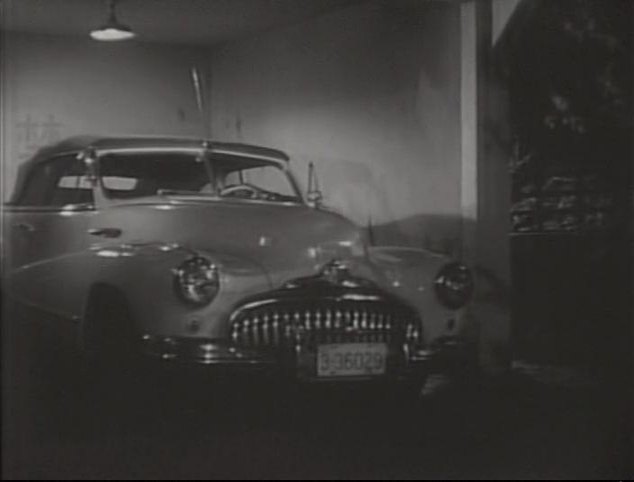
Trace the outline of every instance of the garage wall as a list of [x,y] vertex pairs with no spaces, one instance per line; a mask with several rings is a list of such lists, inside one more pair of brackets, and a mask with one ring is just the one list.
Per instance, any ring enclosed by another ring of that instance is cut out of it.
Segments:
[[425,246],[446,251],[457,250],[460,244],[460,22],[459,5],[441,2],[384,2],[374,1],[355,6],[277,31],[272,31],[216,48],[211,57],[211,100],[212,136],[218,139],[256,143],[278,147],[290,153],[301,181],[305,184],[308,162],[315,162],[326,203],[365,226],[371,220],[377,242]]
[[129,42],[122,44],[100,43],[87,39],[21,34],[5,34],[3,66],[4,83],[2,105],[5,142],[2,146],[3,198],[7,199],[13,186],[17,166],[41,146],[68,136],[80,134],[151,134],[200,135],[202,130],[195,104],[189,69],[195,65],[204,68],[209,57],[204,49]]

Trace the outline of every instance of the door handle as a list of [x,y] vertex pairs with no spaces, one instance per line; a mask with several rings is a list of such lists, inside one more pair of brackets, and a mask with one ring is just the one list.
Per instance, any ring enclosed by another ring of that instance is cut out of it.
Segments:
[[117,228],[92,228],[87,231],[90,235],[103,237],[108,238],[117,238],[122,234],[122,230]]
[[34,226],[32,224],[24,222],[21,222],[14,225],[14,227],[18,229],[21,232],[25,234],[31,234],[35,232],[36,230]]

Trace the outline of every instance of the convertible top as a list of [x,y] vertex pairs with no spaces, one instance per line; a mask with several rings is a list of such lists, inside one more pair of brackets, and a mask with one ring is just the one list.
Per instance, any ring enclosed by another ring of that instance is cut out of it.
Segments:
[[115,137],[91,136],[76,136],[68,138],[57,143],[40,149],[29,162],[40,162],[52,156],[65,153],[76,152],[91,148],[98,150],[133,149],[159,149],[163,148],[176,149],[193,149],[202,148],[204,143],[208,143],[208,148],[223,154],[259,158],[281,162],[289,162],[289,157],[284,152],[271,148],[240,143],[217,142],[199,138],[160,136],[137,136]]
[[182,150],[202,149],[204,145],[213,152],[224,155],[258,159],[284,165],[290,161],[288,155],[281,151],[275,149],[247,144],[237,143],[217,142],[199,138],[160,136],[129,136],[113,137],[85,135],[81,136],[70,137],[59,142],[42,148],[30,159],[22,164],[19,168],[12,199],[21,192],[28,174],[34,165],[38,164],[58,155],[77,153],[90,148],[100,151],[116,150],[171,149]]

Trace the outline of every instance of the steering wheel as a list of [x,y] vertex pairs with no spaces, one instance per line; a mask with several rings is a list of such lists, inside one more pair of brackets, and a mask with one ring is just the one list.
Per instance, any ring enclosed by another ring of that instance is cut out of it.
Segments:
[[259,197],[261,190],[258,188],[250,184],[238,184],[236,185],[231,185],[224,188],[220,191],[220,196],[228,196],[251,199]]

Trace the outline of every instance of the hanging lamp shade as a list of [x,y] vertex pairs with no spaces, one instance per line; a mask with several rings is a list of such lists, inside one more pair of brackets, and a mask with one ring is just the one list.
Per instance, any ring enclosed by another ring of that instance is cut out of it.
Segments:
[[111,0],[109,4],[109,16],[107,22],[98,28],[91,31],[90,35],[94,40],[103,41],[120,41],[134,38],[136,35],[130,27],[119,22],[116,16],[115,8],[116,0]]

